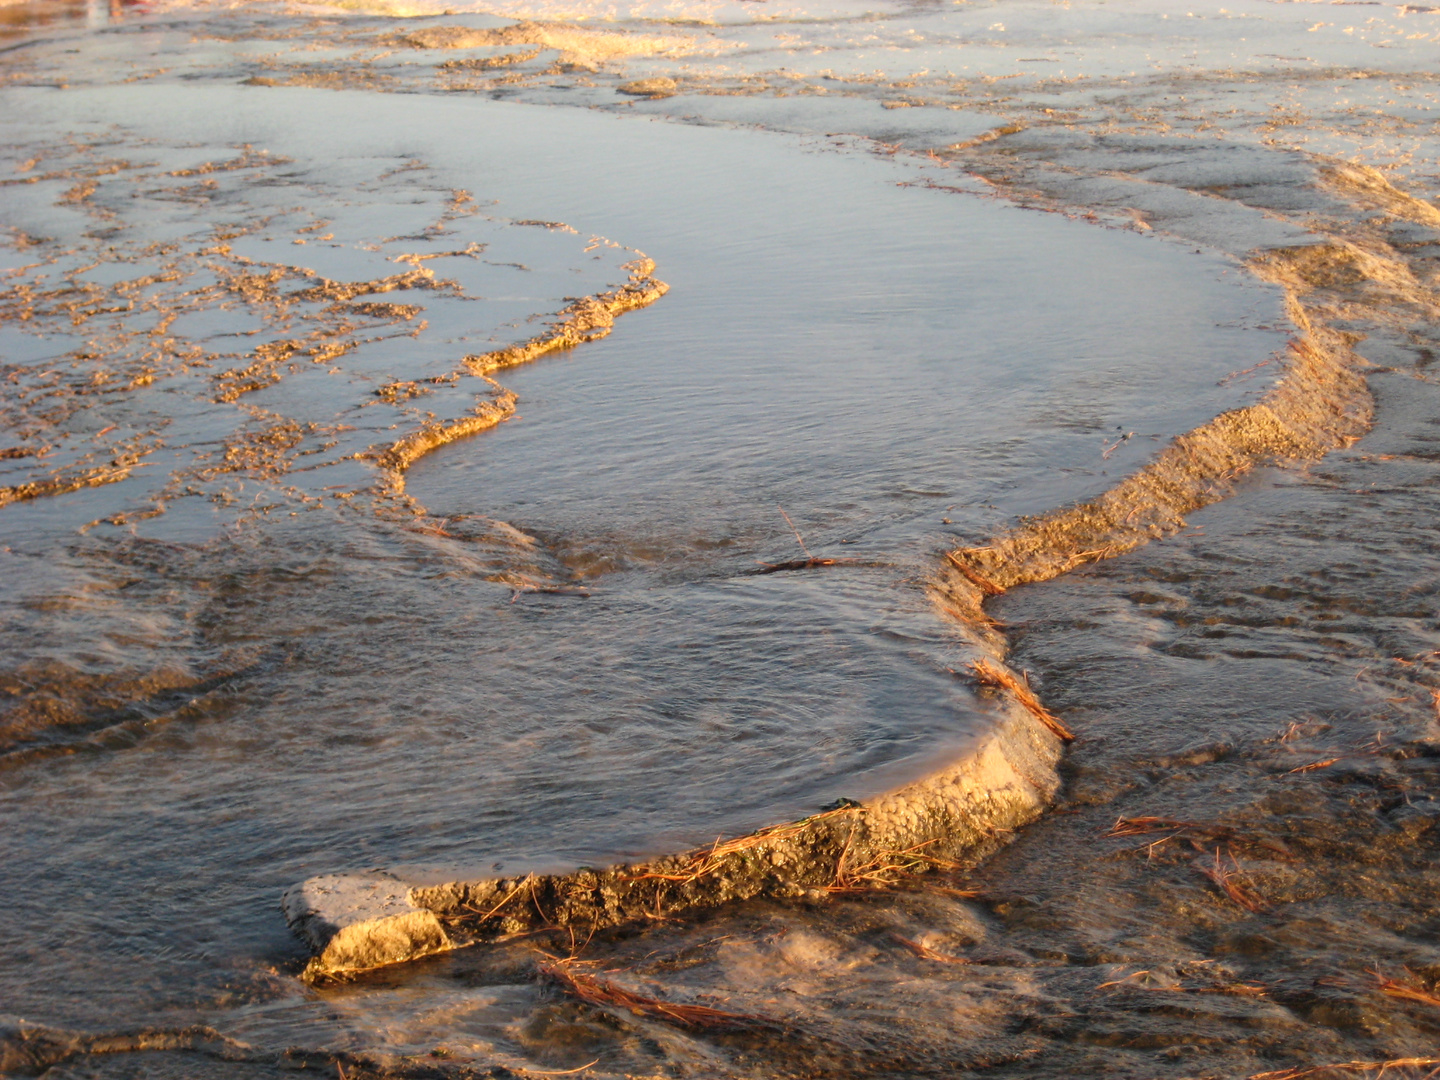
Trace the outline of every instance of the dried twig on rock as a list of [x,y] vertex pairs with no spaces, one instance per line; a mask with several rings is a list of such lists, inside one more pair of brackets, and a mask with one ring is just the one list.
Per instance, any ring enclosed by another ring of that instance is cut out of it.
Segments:
[[1063,741],[1074,741],[1075,735],[1061,720],[1044,707],[1026,682],[1002,666],[982,658],[971,663],[969,667],[973,677],[980,685],[1006,690],[1051,731]]
[[953,553],[947,552],[945,557],[963,577],[978,588],[985,596],[996,596],[1004,593],[1004,588],[989,580]]
[[848,845],[839,858],[834,881],[825,891],[831,893],[859,892],[894,885],[901,877],[936,869],[952,871],[961,869],[959,864],[924,853],[923,849],[937,841],[929,840],[906,849],[881,851],[865,862],[853,867],[847,866]]

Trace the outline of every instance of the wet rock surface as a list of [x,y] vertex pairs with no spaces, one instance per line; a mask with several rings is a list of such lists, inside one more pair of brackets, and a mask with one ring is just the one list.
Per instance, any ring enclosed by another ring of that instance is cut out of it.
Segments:
[[560,931],[588,935],[617,926],[669,919],[757,898],[815,900],[886,886],[916,873],[974,865],[997,849],[1012,832],[1039,817],[1054,796],[1060,740],[1024,708],[1014,704],[996,728],[941,770],[864,805],[847,798],[823,813],[652,861],[568,872],[412,885],[392,875],[322,875],[294,886],[281,898],[287,921],[315,952],[304,973],[311,981],[327,981],[461,947],[522,935]]

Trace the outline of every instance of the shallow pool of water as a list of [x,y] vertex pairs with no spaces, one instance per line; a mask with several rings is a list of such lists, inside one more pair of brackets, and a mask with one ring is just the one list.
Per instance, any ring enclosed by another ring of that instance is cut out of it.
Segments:
[[[30,719],[0,782],[0,856],[27,887],[0,918],[17,958],[0,984],[8,1009],[51,1022],[93,1025],[202,1015],[294,988],[265,970],[296,955],[275,906],[281,887],[316,872],[402,864],[486,871],[604,860],[700,841],[899,783],[984,730],[986,712],[950,671],[968,656],[963,639],[930,610],[921,585],[942,543],[1103,488],[1162,442],[1254,392],[1255,384],[1217,385],[1284,342],[1278,298],[1211,254],[925,185],[924,169],[801,140],[463,100],[254,88],[140,87],[57,93],[13,90],[18,144],[67,129],[105,140],[109,158],[245,142],[290,159],[265,185],[175,189],[167,204],[206,198],[199,220],[285,215],[290,230],[308,229],[358,174],[378,178],[339,247],[307,261],[328,278],[374,277],[377,252],[446,253],[465,228],[427,232],[413,207],[439,192],[465,188],[496,220],[567,222],[547,281],[613,282],[613,240],[651,255],[670,295],[621,319],[610,337],[496,376],[519,395],[518,416],[413,467],[406,485],[430,516],[394,515],[362,494],[369,466],[339,451],[391,437],[368,396],[382,380],[434,378],[564,303],[561,286],[510,293],[477,277],[464,297],[393,291],[378,298],[423,307],[398,331],[319,364],[304,364],[221,409],[181,376],[64,414],[88,438],[116,416],[161,418],[152,474],[3,508],[10,705]],[[325,426],[341,441],[315,453],[337,483],[319,483],[298,458],[223,488],[192,457],[231,439],[241,413],[257,453],[288,422]],[[66,204],[69,175],[23,207],[63,245],[94,242],[114,187]],[[251,308],[221,306],[193,322],[202,344],[253,331]],[[179,212],[121,214],[130,244],[199,227]],[[72,341],[14,367],[91,372]],[[302,306],[264,315],[264,333],[300,332]],[[453,417],[488,387],[468,376],[443,403]],[[262,260],[259,234],[232,239],[233,253]],[[809,552],[835,565],[766,573]],[[428,399],[392,417],[398,431],[424,419]],[[282,1038],[260,1018],[250,1036]],[[124,986],[102,977],[123,963]]]

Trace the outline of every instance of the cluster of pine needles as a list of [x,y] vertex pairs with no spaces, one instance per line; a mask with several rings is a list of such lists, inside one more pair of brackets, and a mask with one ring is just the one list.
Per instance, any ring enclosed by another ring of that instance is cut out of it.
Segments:
[[[1285,1069],[1252,1074],[1247,1080],[1319,1080],[1339,1074],[1373,1074],[1374,1080],[1380,1080],[1388,1075],[1397,1080],[1401,1080],[1403,1070],[1416,1080],[1434,1080],[1440,1076],[1440,1057],[1411,1057],[1392,1059],[1385,1061],[1356,1061]],[[1420,1068],[1428,1071],[1419,1073]]]
[[1161,834],[1159,838],[1140,845],[1152,859],[1169,843],[1183,841],[1197,851],[1210,851],[1213,861],[1208,864],[1196,864],[1195,869],[1214,884],[1225,896],[1242,908],[1252,913],[1267,911],[1270,907],[1249,882],[1235,852],[1237,847],[1261,849],[1285,859],[1291,857],[1286,849],[1274,841],[1246,836],[1230,826],[1153,816],[1142,816],[1131,818],[1119,817],[1107,835],[1113,837],[1125,837]]
[[648,871],[627,877],[626,881],[657,880],[687,884],[705,877],[724,866],[729,856],[767,844],[791,839],[824,820],[853,812],[859,808],[858,804],[849,804],[793,822],[761,829],[745,836],[724,840],[718,839],[708,848],[693,852],[683,866],[673,871]]

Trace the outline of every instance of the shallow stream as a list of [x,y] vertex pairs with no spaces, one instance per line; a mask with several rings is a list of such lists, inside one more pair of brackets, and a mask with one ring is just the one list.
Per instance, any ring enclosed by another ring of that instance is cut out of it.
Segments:
[[[547,1028],[548,1007],[508,959],[456,960],[322,995],[293,979],[300,954],[275,906],[281,889],[311,874],[381,866],[439,877],[598,863],[670,850],[886,790],[958,752],[988,727],[990,707],[953,674],[970,654],[922,591],[941,549],[1111,486],[1169,439],[1264,391],[1289,333],[1280,295],[1216,252],[1056,214],[1028,212],[918,160],[870,153],[848,138],[790,136],[463,97],[204,82],[122,82],[152,42],[100,40],[105,86],[6,88],[5,172],[39,180],[2,189],[10,308],[0,361],[14,391],[5,415],[5,486],[89,475],[76,489],[0,506],[0,587],[6,647],[0,678],[0,859],[17,888],[1,914],[3,1010],[44,1026],[107,1030],[206,1023],[263,1051],[293,1046],[423,1053],[442,1041],[463,1059],[575,1067],[596,1036]],[[462,359],[531,336],[571,300],[621,285],[643,251],[670,292],[594,341],[479,380]],[[518,394],[516,416],[421,458],[394,497],[366,454],[429,422],[459,419],[503,390]],[[218,47],[172,26],[165,47],[181,53]],[[419,267],[435,276],[375,285]]]

